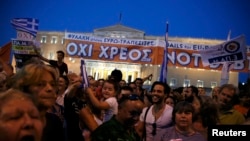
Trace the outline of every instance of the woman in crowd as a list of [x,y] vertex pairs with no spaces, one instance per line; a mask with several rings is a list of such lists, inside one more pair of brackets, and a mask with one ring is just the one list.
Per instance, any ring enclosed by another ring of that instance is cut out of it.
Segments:
[[215,101],[209,96],[207,96],[203,95],[205,96],[200,96],[194,97],[192,104],[195,110],[193,117],[193,128],[197,131],[201,133],[206,139],[208,135],[208,125],[212,125],[211,126],[215,125],[219,123],[219,115],[218,108]]
[[48,112],[48,110],[52,108],[52,107],[55,103],[56,97],[57,84],[59,73],[56,69],[50,66],[41,63],[41,61],[37,60],[38,61],[31,62],[27,64],[18,71],[13,78],[14,82],[15,82],[12,86],[12,87],[23,91],[24,92],[28,93],[36,99],[38,100],[38,105],[39,111],[41,115],[45,115],[46,119],[43,123],[46,123],[43,133],[42,140],[44,141],[57,140],[61,141],[64,140],[63,125],[59,117],[54,114]]
[[176,101],[174,97],[169,95],[169,97],[168,95],[165,99],[165,103],[173,107],[174,107],[174,106],[176,103]]
[[42,133],[44,125],[44,123],[42,122],[45,117],[41,116],[37,108],[37,104],[36,100],[27,94],[24,93],[18,90],[10,89],[8,91],[1,93],[0,94],[0,140],[3,141],[23,141],[27,140],[34,141],[40,141],[42,137]]
[[192,141],[206,141],[206,140],[203,135],[193,129],[192,124],[194,113],[195,112],[194,108],[191,103],[190,103],[186,101],[181,101],[176,104],[172,113],[172,117],[174,124],[174,126],[168,128],[161,133],[163,135],[159,135],[160,138],[156,140],[167,141],[173,140]]

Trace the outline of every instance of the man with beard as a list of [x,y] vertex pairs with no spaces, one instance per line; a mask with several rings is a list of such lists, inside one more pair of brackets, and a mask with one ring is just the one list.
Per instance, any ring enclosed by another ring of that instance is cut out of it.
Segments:
[[241,124],[246,121],[244,117],[243,114],[242,114],[233,108],[234,102],[234,101],[237,97],[237,88],[232,84],[225,84],[220,87],[219,92],[217,97],[217,101],[219,110],[219,119],[220,124],[228,124],[232,125],[237,124]]
[[188,102],[192,103],[194,99],[194,97],[197,97],[198,95],[198,88],[192,85],[188,87],[187,87],[184,93],[183,92],[184,96],[184,100]]
[[140,137],[139,136],[135,130],[135,124],[139,121],[139,117],[143,108],[143,102],[140,100],[138,95],[133,94],[131,95],[124,95],[119,99],[118,104],[118,114],[113,116],[109,121],[107,121],[99,126],[91,135],[91,141],[140,141]]
[[172,125],[172,114],[173,108],[165,103],[165,97],[169,94],[171,89],[168,84],[162,82],[156,81],[152,84],[151,90],[152,102],[153,104],[149,107],[145,107],[140,117],[140,121],[136,127],[137,131],[142,138],[147,141],[154,141],[159,134],[161,132]]

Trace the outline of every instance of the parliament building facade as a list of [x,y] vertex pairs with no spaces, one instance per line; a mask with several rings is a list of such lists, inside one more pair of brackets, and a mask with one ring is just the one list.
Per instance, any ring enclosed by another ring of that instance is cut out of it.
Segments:
[[[161,65],[144,64],[108,61],[102,60],[103,61],[97,60],[86,59],[86,67],[88,74],[94,76],[96,80],[103,78],[104,79],[108,78],[112,70],[116,69],[120,69],[123,74],[123,79],[129,82],[133,80],[138,77],[144,78],[150,74],[154,74],[151,81],[146,81],[143,85],[151,85],[153,81],[159,80],[159,76],[161,68]],[[187,66],[175,66],[173,65],[168,67],[167,80],[169,85],[173,88],[185,86],[194,85],[198,87],[203,87],[209,89],[220,85],[221,74],[220,70],[196,68],[192,68]],[[119,24],[97,29],[94,29],[93,33],[83,33],[90,36],[102,37],[119,38],[133,39],[148,40],[164,40],[165,37],[161,36],[146,36],[145,32],[129,27]],[[43,56],[49,59],[56,59],[56,50],[65,50],[65,32],[43,31],[39,31],[37,34],[36,40],[40,42],[41,46],[41,52]],[[168,39],[169,41],[187,44],[216,45],[226,41],[224,40],[203,39],[192,38],[170,37]],[[66,54],[64,61],[68,64],[69,72],[73,72],[79,74],[80,70],[80,58],[72,57]],[[234,71],[230,71],[229,75],[229,79],[228,83],[238,85],[238,72]]]

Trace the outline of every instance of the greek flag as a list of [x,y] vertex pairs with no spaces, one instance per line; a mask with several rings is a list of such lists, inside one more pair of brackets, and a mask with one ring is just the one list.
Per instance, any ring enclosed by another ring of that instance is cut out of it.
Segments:
[[165,39],[166,45],[164,49],[164,56],[163,61],[161,67],[160,78],[159,82],[160,81],[164,83],[167,83],[167,77],[168,65],[167,67],[168,61],[168,55],[167,57],[168,53],[168,23],[167,21],[166,28],[166,32]]
[[36,36],[38,29],[39,20],[38,19],[30,18],[15,18],[11,20],[11,23],[12,25],[16,30],[25,32],[29,33],[35,37],[36,37]]
[[81,71],[82,81],[82,88],[87,88],[89,86],[88,81],[88,75],[87,74],[85,62],[83,58],[81,58],[80,73]]

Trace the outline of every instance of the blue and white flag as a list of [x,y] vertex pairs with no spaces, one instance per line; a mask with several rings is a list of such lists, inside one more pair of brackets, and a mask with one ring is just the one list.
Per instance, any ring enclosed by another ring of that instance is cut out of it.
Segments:
[[87,73],[86,68],[85,62],[83,58],[81,58],[81,62],[80,69],[82,80],[82,88],[87,88],[89,86],[88,77]]
[[35,37],[36,37],[36,36],[38,29],[39,20],[38,19],[30,18],[15,18],[11,20],[11,23],[12,25],[16,30],[25,32],[29,33]]
[[158,80],[164,83],[167,83],[167,79],[168,65],[167,67],[168,63],[168,23],[167,21],[166,28],[165,42],[166,44],[164,50],[164,54],[163,58],[164,56],[163,61],[161,67],[160,77],[159,79],[161,80]]

